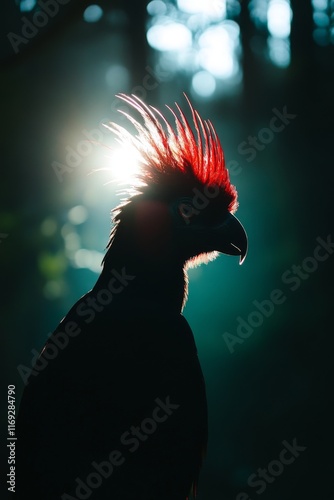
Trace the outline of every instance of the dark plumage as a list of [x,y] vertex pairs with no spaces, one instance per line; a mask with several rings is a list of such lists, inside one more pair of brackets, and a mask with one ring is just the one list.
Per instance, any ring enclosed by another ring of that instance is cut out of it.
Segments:
[[[142,163],[141,183],[135,195],[115,211],[114,224],[100,276],[95,286],[73,306],[46,343],[22,397],[17,426],[18,437],[17,499],[49,500],[81,498],[127,500],[184,500],[191,494],[196,495],[198,477],[207,443],[207,409],[204,383],[192,332],[182,313],[187,294],[186,266],[210,260],[219,252],[246,257],[247,237],[240,223],[232,214],[237,208],[236,191],[230,182],[221,146],[211,123],[203,121],[189,103],[195,134],[178,105],[176,112],[170,110],[177,126],[173,129],[160,112],[143,104],[138,98],[121,95],[121,99],[138,111],[143,120],[142,124],[128,116],[138,132],[135,137],[113,123],[110,127],[127,146],[136,148]],[[203,207],[199,208],[198,193],[202,194]]]

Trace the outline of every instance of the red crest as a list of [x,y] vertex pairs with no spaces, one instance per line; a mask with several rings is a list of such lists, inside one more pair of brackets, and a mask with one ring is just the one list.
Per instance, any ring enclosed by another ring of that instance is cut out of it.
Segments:
[[185,94],[192,116],[192,127],[179,105],[175,103],[176,111],[166,105],[175,122],[174,128],[162,113],[152,106],[147,106],[135,95],[129,96],[125,94],[119,94],[118,97],[124,101],[140,114],[143,120],[142,125],[128,113],[121,111],[134,126],[137,132],[136,136],[131,135],[126,129],[113,122],[108,128],[116,134],[123,144],[127,145],[131,144],[138,151],[144,174],[140,178],[146,184],[159,184],[163,180],[161,176],[177,173],[191,174],[200,183],[204,185],[218,186],[228,202],[229,211],[234,212],[237,207],[237,193],[235,187],[231,184],[228,171],[225,165],[224,153],[221,144],[214,127],[210,120],[203,120]]

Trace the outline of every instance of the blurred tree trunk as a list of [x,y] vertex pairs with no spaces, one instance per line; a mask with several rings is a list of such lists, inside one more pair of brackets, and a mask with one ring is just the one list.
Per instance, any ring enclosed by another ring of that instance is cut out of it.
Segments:
[[128,16],[129,20],[128,36],[129,36],[131,56],[131,65],[132,85],[135,86],[141,85],[146,72],[145,68],[147,64],[148,46],[146,36],[146,27],[147,13],[146,9],[148,1],[144,0],[138,0],[124,3],[120,1],[120,8],[124,8]]
[[249,0],[245,0],[241,2],[240,24],[241,35],[242,51],[243,88],[243,92],[242,111],[244,120],[244,124],[248,129],[248,124],[252,122],[259,104],[259,92],[261,92],[261,84],[263,83],[258,81],[259,73],[258,62],[251,47],[252,39],[256,33],[256,29],[250,17]]

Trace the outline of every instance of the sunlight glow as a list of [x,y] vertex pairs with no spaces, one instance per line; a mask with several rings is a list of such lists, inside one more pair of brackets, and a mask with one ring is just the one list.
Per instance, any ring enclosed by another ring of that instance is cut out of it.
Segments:
[[140,172],[140,166],[138,158],[134,150],[123,147],[118,147],[120,148],[113,149],[111,153],[106,160],[108,164],[108,169],[111,174],[111,181],[121,184],[137,185],[136,177]]

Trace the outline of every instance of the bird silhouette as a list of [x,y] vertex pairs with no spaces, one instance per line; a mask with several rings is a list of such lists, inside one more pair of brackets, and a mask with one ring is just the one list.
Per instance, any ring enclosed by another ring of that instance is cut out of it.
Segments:
[[119,98],[132,108],[132,115],[123,112],[134,127],[135,135],[114,122],[109,127],[124,146],[135,150],[142,165],[135,192],[113,212],[113,226],[103,262],[102,271],[94,287],[72,307],[46,342],[30,375],[22,396],[17,423],[17,499],[52,500],[90,499],[97,500],[184,500],[196,497],[200,472],[207,445],[207,408],[205,384],[192,331],[182,313],[187,296],[187,268],[212,260],[220,253],[238,256],[241,264],[247,254],[247,236],[241,224],[233,214],[237,208],[237,193],[225,165],[223,149],[211,122],[202,119],[188,99],[189,119],[178,105],[174,109],[167,107],[173,122],[156,109],[143,103],[138,97],[119,94]]

